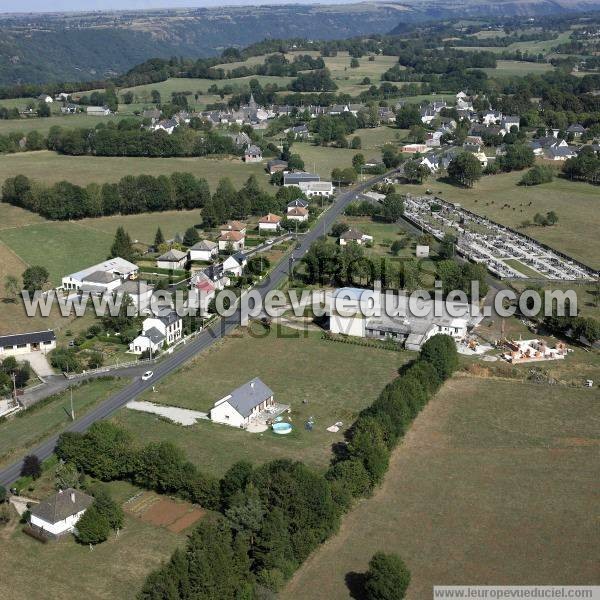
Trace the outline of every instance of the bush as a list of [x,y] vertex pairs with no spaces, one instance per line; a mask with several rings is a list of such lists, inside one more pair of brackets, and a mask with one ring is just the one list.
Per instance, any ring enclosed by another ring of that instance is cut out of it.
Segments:
[[439,334],[427,340],[421,349],[420,358],[432,364],[441,380],[444,380],[451,376],[458,366],[458,354],[455,342],[451,336]]
[[85,512],[76,525],[76,537],[79,542],[83,544],[96,544],[104,542],[108,537],[110,530],[110,524],[106,517],[100,513],[96,506],[92,504]]
[[24,458],[22,467],[20,475],[24,477],[30,477],[35,480],[41,476],[42,472],[41,462],[39,458],[35,455],[29,455]]
[[553,180],[554,174],[554,169],[550,166],[536,165],[527,172],[523,176],[519,182],[519,185],[528,186],[532,186],[550,182]]
[[369,564],[369,569],[366,574],[365,590],[367,600],[401,600],[405,597],[406,591],[410,582],[410,572],[402,560],[396,554],[386,554],[382,552],[377,552],[372,558]]

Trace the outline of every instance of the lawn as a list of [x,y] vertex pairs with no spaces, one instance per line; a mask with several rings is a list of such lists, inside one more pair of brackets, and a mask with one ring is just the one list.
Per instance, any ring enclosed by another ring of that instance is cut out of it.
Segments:
[[84,219],[80,223],[84,226],[113,236],[118,226],[123,226],[132,239],[152,245],[157,228],[160,227],[166,239],[173,238],[176,233],[184,233],[187,228],[199,224],[201,219],[199,210],[190,210],[188,211],[168,211],[157,213],[147,213],[132,215],[117,215],[104,217]]
[[534,214],[555,211],[559,218],[558,225],[551,227],[529,226],[521,231],[583,262],[596,269],[600,268],[600,239],[597,234],[600,221],[598,216],[599,200],[598,188],[587,183],[575,182],[556,177],[553,182],[531,187],[523,187],[516,185],[524,173],[514,172],[506,174],[484,177],[471,189],[466,189],[436,180],[429,180],[423,185],[403,185],[398,188],[401,193],[423,194],[427,189],[449,201],[461,203],[464,207],[508,226],[519,227],[523,221],[533,221]]
[[[122,408],[113,419],[130,430],[141,443],[156,440],[170,440],[182,447],[192,461],[213,474],[220,475],[236,460],[246,459],[256,463],[284,457],[300,460],[320,470],[325,469],[331,457],[331,445],[342,440],[342,430],[336,434],[327,432],[326,428],[339,421],[343,422],[343,430],[355,420],[359,410],[372,403],[383,386],[394,377],[399,366],[413,355],[406,352],[397,352],[322,340],[319,332],[304,332],[292,329],[274,327],[266,337],[262,326],[253,325],[253,335],[246,329],[220,343],[171,376],[156,384],[156,391],[144,394],[140,399],[208,412],[214,403],[238,386],[257,376],[270,386],[277,402],[290,405],[293,432],[286,436],[278,436],[269,431],[259,435],[202,420],[192,427],[181,427],[149,414]],[[304,425],[311,415],[314,419],[314,431],[306,431]]]
[[394,452],[386,479],[372,498],[362,501],[344,518],[339,533],[311,556],[281,595],[282,600],[300,598],[309,590],[312,599],[343,600],[352,597],[345,580],[355,573],[363,573],[374,551],[396,552],[405,560],[412,574],[407,600],[431,597],[433,585],[547,584],[588,585],[597,583],[598,536],[592,535],[596,519],[597,463],[600,421],[597,392],[519,383],[458,377],[448,383],[417,419],[402,445]]
[[352,166],[352,159],[355,154],[362,152],[362,150],[357,150],[317,146],[307,142],[303,143],[295,143],[292,147],[292,153],[299,153],[305,164],[305,170],[317,173],[325,180],[331,180],[331,173],[334,168],[347,168]]
[[[0,579],[10,591],[10,597],[16,600],[61,600],[66,598],[123,599],[133,599],[139,591],[147,575],[169,557],[176,548],[184,545],[186,538],[185,533],[176,534],[163,527],[152,525],[126,513],[124,526],[118,536],[111,534],[110,538],[90,551],[87,546],[78,545],[71,535],[57,543],[42,544],[24,534],[16,523],[9,524],[4,530],[0,528]],[[138,488],[122,482],[107,484],[111,495],[120,502],[138,493]],[[44,584],[32,585],[31,573],[36,573],[36,578]]]
[[220,159],[192,157],[176,158],[114,157],[78,156],[61,155],[50,151],[41,151],[0,156],[0,183],[8,177],[24,174],[41,182],[50,183],[65,180],[81,185],[92,183],[116,182],[126,175],[169,175],[174,172],[190,172],[197,176],[206,178],[213,192],[220,178],[229,177],[237,187],[241,187],[250,175],[254,174],[264,186],[268,188],[268,176],[262,163],[246,164],[239,159],[227,158]]
[[[29,410],[17,414],[21,415],[0,422],[0,465],[5,464],[24,454],[34,446],[57,432],[71,421],[70,416],[70,393],[66,392],[56,397],[43,401]],[[73,389],[73,402],[76,418],[79,418],[95,406],[123,387],[127,382],[120,380],[94,380],[89,383]]]
[[0,230],[0,241],[10,248],[23,262],[29,265],[38,265],[46,267],[50,274],[50,280],[53,285],[59,285],[63,276],[104,260],[108,255],[114,234],[96,230],[79,223],[71,222],[46,222],[18,228]]

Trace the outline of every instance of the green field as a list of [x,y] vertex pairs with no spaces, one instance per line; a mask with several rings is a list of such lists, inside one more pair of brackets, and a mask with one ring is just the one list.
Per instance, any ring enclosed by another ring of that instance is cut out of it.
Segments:
[[201,220],[199,209],[188,211],[168,211],[157,213],[145,213],[133,215],[118,215],[105,217],[84,219],[80,223],[84,226],[113,236],[118,226],[123,226],[133,240],[152,245],[157,228],[160,227],[166,239],[173,238],[176,233],[184,233],[187,228],[199,224]]
[[[5,464],[21,456],[38,443],[56,433],[70,423],[70,394],[66,392],[57,397],[47,400],[27,411],[22,412],[17,416],[0,422],[0,465]],[[89,383],[73,389],[73,405],[78,419],[95,406],[123,387],[127,382],[119,380],[96,380]]]
[[491,77],[512,76],[520,76],[530,74],[540,74],[551,70],[555,67],[548,63],[536,63],[523,61],[501,60],[497,60],[497,68],[491,68],[481,69]]
[[[152,525],[126,513],[124,526],[117,536],[113,533],[107,541],[94,547],[93,551],[77,543],[71,535],[57,543],[43,544],[24,534],[15,517],[5,528],[0,528],[0,580],[10,587],[10,596],[15,600],[56,600],[75,598],[134,600],[148,574],[166,560],[176,548],[184,545],[186,538],[185,533],[176,534],[163,527]],[[107,485],[112,498],[121,503],[134,496],[140,489],[123,482],[114,482]],[[33,571],[41,584],[32,584],[31,575]]]
[[[94,128],[98,123],[118,122],[125,115],[95,116],[88,116],[85,114],[76,114],[74,115],[56,115],[45,118],[30,118],[20,119],[0,120],[0,134],[5,135],[12,132],[19,132],[26,134],[34,130],[38,131],[42,134],[47,134],[51,127],[55,126],[68,127]],[[3,156],[0,161],[5,160]]]
[[[257,376],[273,389],[276,402],[290,405],[294,432],[285,436],[278,436],[269,431],[259,435],[202,420],[192,427],[183,427],[158,418],[154,415],[123,409],[112,419],[130,430],[139,441],[170,440],[182,447],[192,461],[213,474],[220,475],[235,461],[245,459],[257,463],[284,457],[300,460],[318,469],[325,469],[331,457],[331,445],[342,439],[342,430],[336,434],[327,432],[326,428],[339,421],[343,422],[343,430],[353,422],[359,410],[372,403],[385,383],[393,378],[401,364],[411,357],[411,353],[390,351],[322,340],[319,332],[304,333],[294,329],[282,328],[278,335],[274,328],[265,338],[262,326],[253,325],[253,336],[246,330],[225,340],[181,369],[178,373],[158,383],[155,392],[145,393],[140,399],[203,411],[208,411],[216,401],[238,386]],[[305,431],[304,425],[310,415],[314,417],[315,426],[312,432]]]
[[163,174],[168,175],[176,171],[190,172],[197,176],[206,178],[213,192],[221,177],[229,177],[237,187],[241,187],[248,177],[253,174],[268,188],[268,176],[261,163],[247,164],[238,159],[230,158],[219,159],[191,157],[187,158],[104,157],[88,156],[67,156],[48,151],[38,151],[0,156],[0,183],[6,178],[25,173],[29,177],[47,183],[65,180],[81,185],[91,183],[116,182],[126,175],[138,175],[145,174],[157,176]]
[[508,226],[517,227],[525,220],[533,221],[534,215],[539,212],[544,214],[549,211],[555,211],[559,218],[558,225],[551,227],[532,226],[522,229],[523,232],[595,268],[600,268],[600,239],[597,234],[600,222],[598,217],[599,199],[597,187],[584,183],[555,178],[553,182],[537,186],[525,187],[516,185],[524,173],[514,172],[512,173],[484,177],[471,189],[465,189],[433,179],[426,181],[424,185],[403,185],[398,188],[401,193],[424,193],[427,189],[449,201],[461,203],[464,207]]
[[597,463],[600,423],[597,391],[458,377],[447,383],[414,423],[403,444],[393,454],[388,475],[373,497],[361,502],[344,518],[339,533],[311,555],[281,595],[282,600],[294,600],[309,593],[314,600],[345,600],[352,597],[344,579],[351,573],[364,573],[374,551],[396,552],[405,560],[412,574],[407,600],[430,599],[433,585],[493,585],[556,583],[567,585],[590,585],[597,582],[598,536],[590,535],[596,520]]
[[104,260],[108,255],[114,234],[98,231],[75,222],[47,222],[16,229],[8,229],[0,230],[0,241],[5,244],[28,265],[36,265],[45,266],[49,271],[51,284],[59,285],[63,276]]

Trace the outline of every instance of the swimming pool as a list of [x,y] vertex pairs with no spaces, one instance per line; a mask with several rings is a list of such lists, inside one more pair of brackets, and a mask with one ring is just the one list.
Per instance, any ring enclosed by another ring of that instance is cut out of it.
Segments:
[[287,434],[291,432],[292,430],[292,426],[290,423],[282,422],[278,422],[280,423],[275,423],[272,425],[272,429],[274,433],[279,434]]

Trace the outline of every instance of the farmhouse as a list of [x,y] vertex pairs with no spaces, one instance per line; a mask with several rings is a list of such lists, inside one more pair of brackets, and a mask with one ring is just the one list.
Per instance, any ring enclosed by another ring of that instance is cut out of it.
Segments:
[[174,119],[168,119],[166,120],[162,120],[153,125],[152,128],[153,131],[164,131],[168,134],[171,135],[178,126],[178,122]]
[[258,223],[259,227],[259,232],[278,231],[280,227],[281,217],[274,214],[270,213],[259,219]]
[[183,269],[187,261],[188,254],[179,250],[172,249],[157,258],[156,263],[157,268],[163,269],[174,270]]
[[[92,291],[110,291],[115,289],[119,286],[121,282],[130,279],[136,279],[139,271],[138,266],[119,257],[115,257],[101,263],[92,266],[80,271],[63,277],[61,284],[62,289],[69,290],[78,290],[85,291],[82,287],[86,287]],[[102,273],[106,274],[106,276],[100,275]]]
[[274,406],[274,395],[272,390],[257,377],[239,387],[223,398],[216,402],[210,412],[210,416],[211,420],[217,423],[225,424],[240,428],[244,428],[248,426],[251,420],[257,418],[260,412]]
[[339,242],[340,246],[344,246],[350,243],[355,243],[359,245],[362,245],[373,241],[373,237],[369,235],[364,234],[357,230],[349,229],[340,235]]
[[401,152],[406,153],[422,153],[426,152],[429,148],[426,144],[422,144],[410,143],[412,144],[407,144],[401,147]]
[[308,220],[309,216],[309,212],[307,208],[301,207],[294,207],[288,208],[287,215],[287,220],[294,220],[302,222]]
[[307,198],[318,197],[329,197],[333,196],[334,192],[334,187],[332,182],[326,181],[320,181],[316,182],[300,182],[299,186],[301,190]]
[[244,156],[244,161],[247,163],[251,163],[262,162],[263,158],[261,149],[255,145],[250,145],[245,149]]
[[235,221],[229,221],[228,223],[221,227],[220,232],[221,235],[233,231],[239,232],[244,235],[246,234],[246,225],[242,222],[233,220]]
[[60,490],[50,497],[36,505],[32,506],[30,513],[30,525],[35,529],[53,537],[57,537],[74,530],[77,523],[84,513],[94,502],[94,498],[72,487],[65,490]]
[[190,261],[211,261],[218,253],[218,244],[209,240],[201,240],[188,249],[188,256]]
[[291,209],[298,208],[303,208],[307,209],[309,205],[308,201],[300,198],[290,201],[287,205],[287,213],[289,213]]
[[218,240],[218,247],[220,251],[223,251],[231,249],[235,251],[243,250],[245,246],[245,234],[239,231],[227,231],[222,233]]
[[15,356],[41,350],[43,354],[56,347],[56,340],[54,332],[51,330],[44,331],[0,336],[0,357]]
[[246,255],[241,252],[237,253],[229,256],[222,264],[223,272],[234,276],[238,277],[242,275],[243,269],[247,263],[247,259]]
[[110,109],[106,106],[88,106],[86,109],[86,114],[90,116],[109,116],[111,113]]
[[136,354],[141,354],[148,351],[154,354],[160,350],[165,343],[169,345],[181,339],[182,335],[182,319],[175,311],[171,311],[164,316],[152,316],[145,319],[142,324],[142,333],[131,342],[129,351]]

